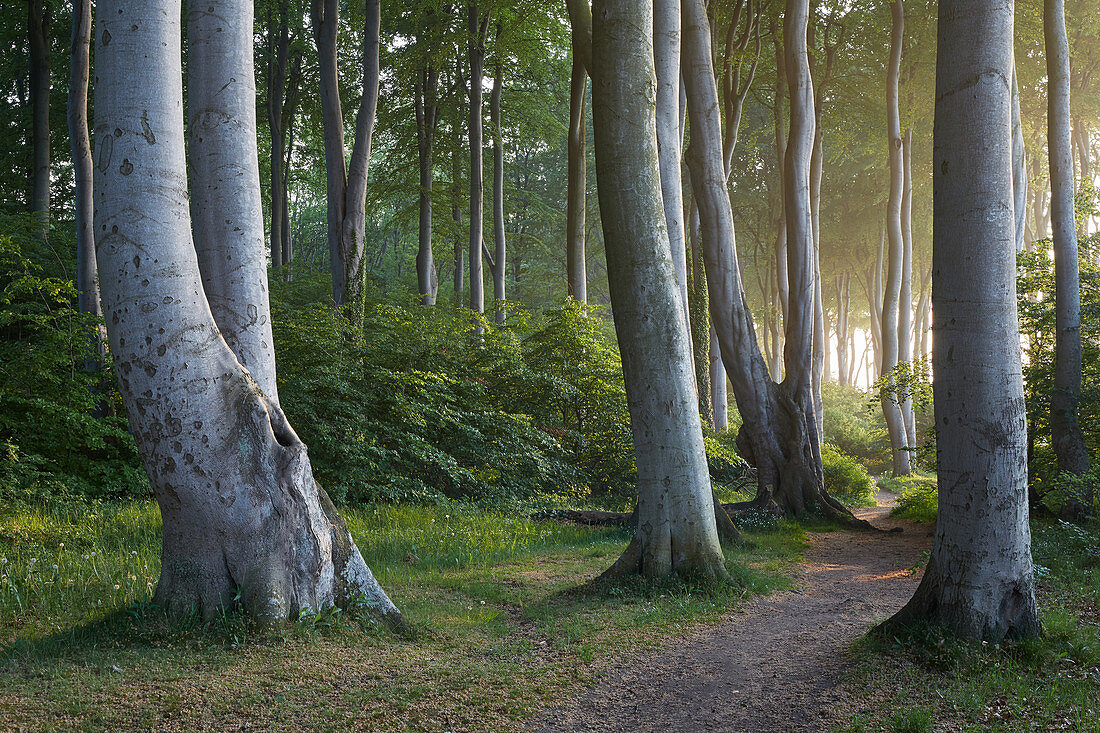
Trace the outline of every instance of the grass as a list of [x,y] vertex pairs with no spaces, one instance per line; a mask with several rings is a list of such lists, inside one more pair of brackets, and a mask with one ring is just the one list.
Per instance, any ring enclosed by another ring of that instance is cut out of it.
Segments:
[[197,619],[169,620],[148,604],[159,564],[159,514],[152,503],[87,508],[10,510],[0,518],[0,673],[0,728],[62,729],[259,727],[265,729],[513,729],[546,705],[588,683],[610,662],[717,619],[746,595],[789,585],[784,573],[800,557],[806,537],[799,527],[783,522],[750,534],[754,548],[727,553],[728,567],[739,583],[714,586],[636,581],[596,587],[585,583],[611,564],[627,543],[623,530],[573,527],[459,505],[439,507],[384,506],[349,509],[344,515],[366,559],[418,632],[406,639],[337,613],[320,614],[274,633],[254,629],[240,616],[227,615],[205,625]]
[[1100,519],[1084,527],[1050,519],[1032,523],[1033,547],[1044,633],[1040,639],[1008,641],[999,645],[955,641],[934,627],[918,627],[905,636],[887,640],[863,640],[857,647],[858,665],[853,687],[867,690],[863,706],[846,730],[931,731],[1100,731]]

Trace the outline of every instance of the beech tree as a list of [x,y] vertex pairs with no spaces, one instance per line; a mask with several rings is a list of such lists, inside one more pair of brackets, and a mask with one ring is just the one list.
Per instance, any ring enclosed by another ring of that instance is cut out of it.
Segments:
[[483,252],[485,248],[483,234],[483,96],[482,83],[489,17],[480,13],[478,5],[475,1],[467,6],[468,25],[467,50],[469,68],[468,87],[469,200],[470,217],[468,254],[470,282],[469,308],[475,312],[484,313]]
[[334,301],[337,306],[346,306],[352,322],[360,322],[362,315],[366,271],[365,242],[367,180],[372,137],[377,107],[379,82],[380,0],[366,0],[363,56],[363,91],[356,116],[355,135],[350,160],[346,158],[343,115],[339,91],[337,57],[339,17],[339,0],[312,0],[310,15],[317,49],[321,80],[321,104],[324,134],[327,199],[327,226]]
[[51,181],[50,148],[50,108],[51,70],[49,36],[52,14],[48,0],[28,0],[28,25],[30,56],[30,73],[29,86],[32,111],[32,182],[31,211],[39,220],[43,238],[48,233],[50,222],[50,185]]
[[1013,7],[995,0],[940,0],[934,130],[933,337],[934,395],[939,493],[937,530],[925,574],[912,600],[879,630],[886,633],[918,619],[940,623],[965,637],[998,640],[1008,635],[1027,636],[1039,633],[1028,519],[1026,429],[1016,299],[1015,231],[1012,176],[1011,101]]
[[76,0],[73,5],[70,70],[67,111],[67,119],[73,163],[75,190],[75,212],[77,259],[77,287],[79,294],[79,308],[81,312],[102,315],[97,280],[97,268],[94,244],[92,179],[93,175],[92,155],[87,116],[88,89],[90,69],[90,48],[92,29],[92,15],[91,0]]
[[635,448],[638,478],[637,530],[629,546],[607,574],[641,573],[654,578],[676,573],[724,579],[726,573],[715,522],[715,513],[694,385],[692,356],[666,228],[656,129],[657,92],[655,82],[652,0],[597,0],[592,12],[591,75],[593,79],[593,117],[597,178],[614,318],[622,361]]
[[[1048,152],[1051,192],[1051,223],[1053,242],[1055,285],[1055,316],[1056,320],[1054,386],[1050,396],[1050,415],[1051,437],[1059,471],[1087,480],[1090,459],[1078,419],[1078,402],[1081,390],[1082,369],[1079,258],[1074,206],[1075,185],[1070,113],[1070,60],[1063,0],[1044,0],[1043,20],[1048,82]],[[1073,518],[1091,510],[1091,487],[1086,483],[1083,495],[1068,497],[1062,513]]]
[[[268,303],[245,289],[247,283],[263,282],[265,239],[260,218],[253,65],[253,12],[250,0],[213,0],[188,8],[191,81],[192,139],[195,188],[214,213],[195,229],[208,255],[197,256],[188,210],[187,169],[183,148],[180,0],[151,0],[145,3],[100,0],[96,39],[95,229],[104,309],[120,393],[163,518],[162,567],[154,601],[174,613],[198,610],[207,618],[238,601],[248,613],[267,621],[294,617],[303,609],[364,605],[395,624],[402,618],[368,569],[338,512],[313,477],[306,451],[275,399],[260,385],[273,384],[275,371],[271,351],[235,352],[222,333],[237,328],[236,345],[247,343],[243,334],[269,322]],[[217,261],[238,263],[239,274],[208,297],[204,286],[212,281],[205,269]],[[212,308],[219,297],[226,308],[239,307],[246,320],[217,322]]]

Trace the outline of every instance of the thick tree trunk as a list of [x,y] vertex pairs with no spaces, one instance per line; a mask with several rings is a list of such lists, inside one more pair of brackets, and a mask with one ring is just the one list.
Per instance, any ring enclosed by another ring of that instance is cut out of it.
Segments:
[[890,181],[886,228],[889,246],[881,315],[881,328],[879,340],[879,374],[886,382],[880,386],[880,400],[892,450],[892,467],[894,475],[907,475],[910,471],[910,453],[904,449],[908,446],[904,419],[900,406],[900,391],[896,389],[894,370],[898,363],[898,320],[903,271],[904,251],[902,217],[904,173],[903,149],[898,102],[898,89],[902,48],[904,37],[904,12],[901,0],[891,0],[892,25],[890,46],[891,52],[887,78],[887,122]]
[[434,174],[433,161],[435,135],[438,117],[438,104],[437,95],[439,71],[425,66],[419,72],[419,77],[414,90],[418,148],[419,178],[418,202],[419,206],[417,267],[418,291],[424,305],[435,305],[438,285],[437,274],[432,245],[432,194]]
[[[100,0],[97,42],[95,218],[103,300],[120,389],[132,429],[163,516],[162,569],[154,600],[171,612],[200,611],[206,618],[238,603],[249,613],[267,622],[294,617],[303,609],[365,606],[396,623],[402,618],[368,569],[338,513],[313,478],[305,447],[294,433],[276,402],[265,394],[223,339],[205,298],[189,224],[181,106],[180,1],[162,0],[136,4],[114,0]],[[208,27],[197,33],[221,40],[227,52],[203,51],[251,65],[252,3],[213,0],[191,11],[191,45],[201,44],[195,30],[216,15],[221,34]],[[258,190],[259,179],[254,137],[252,153],[234,167]],[[232,96],[254,104],[251,67]],[[251,260],[263,262],[263,229],[246,237],[258,251]],[[257,320],[268,321],[267,302],[258,307]],[[233,223],[248,218],[236,211]]]
[[355,135],[350,160],[345,164],[345,142],[337,71],[338,0],[312,0],[311,18],[318,51],[321,82],[321,99],[326,163],[328,214],[328,231],[334,302],[339,307],[344,307],[349,319],[356,324],[362,323],[366,279],[365,237],[366,215],[365,206],[371,144],[377,106],[379,85],[380,0],[366,0],[363,57],[363,91],[356,117]]
[[32,182],[31,211],[39,221],[43,239],[47,236],[50,225],[50,114],[49,103],[51,84],[51,67],[49,47],[50,30],[52,15],[48,0],[28,0],[28,24],[30,55],[30,98],[32,110],[31,138],[32,142]]
[[468,95],[469,104],[468,125],[468,138],[470,162],[469,198],[470,219],[468,252],[470,283],[469,308],[478,313],[484,313],[483,243],[483,123],[482,119],[483,95],[482,85],[485,50],[485,39],[489,17],[481,17],[476,1],[468,6],[468,61],[470,68]]
[[[1054,387],[1050,396],[1051,436],[1059,471],[1083,478],[1089,476],[1090,460],[1078,419],[1078,406],[1082,376],[1082,355],[1078,242],[1074,214],[1074,171],[1070,121],[1070,61],[1063,0],[1044,0],[1044,29],[1048,82],[1048,143],[1056,298],[1055,303],[1056,325]],[[1092,487],[1086,484],[1083,496],[1070,498],[1061,511],[1066,517],[1078,517],[1091,511]]]
[[[503,64],[498,60],[495,69],[494,80],[490,100],[490,115],[493,143],[493,217],[494,255],[491,265],[494,287],[494,299],[497,303],[494,320],[499,324],[504,322],[506,315],[504,304],[506,300],[506,238],[504,212],[504,157],[501,116],[501,99],[503,80]],[[499,41],[500,30],[498,25],[497,37]]]
[[[92,15],[91,0],[75,0],[73,10],[70,74],[67,110],[68,128],[72,153],[75,190],[75,210],[77,265],[77,284],[80,312],[102,316],[102,311],[97,280],[97,263],[94,245],[92,180],[93,176],[92,154],[87,119],[90,45],[92,34]],[[96,338],[92,349],[99,351],[103,338]]]
[[935,540],[923,579],[911,601],[879,630],[888,633],[919,619],[943,625],[965,637],[998,640],[1006,636],[1029,636],[1039,633],[1028,521],[1026,431],[1015,288],[1015,242],[1011,156],[1011,76],[1013,45],[1013,4],[990,0],[940,0],[933,163],[934,224],[933,249],[934,358],[934,404],[938,451],[939,507]]
[[593,15],[593,104],[597,175],[613,311],[622,359],[636,453],[639,497],[637,530],[628,548],[608,573],[612,575],[640,572],[653,578],[673,574],[721,578],[727,577],[717,532],[711,489],[692,374],[692,359],[665,226],[655,124],[656,93],[653,53],[652,3],[648,0],[598,0]]
[[245,0],[212,0],[187,6],[188,61],[188,158],[192,184],[190,202],[193,239],[206,300],[222,337],[271,402],[278,403],[274,346],[268,308],[269,298],[266,253],[256,140],[257,131],[253,55],[252,5]]

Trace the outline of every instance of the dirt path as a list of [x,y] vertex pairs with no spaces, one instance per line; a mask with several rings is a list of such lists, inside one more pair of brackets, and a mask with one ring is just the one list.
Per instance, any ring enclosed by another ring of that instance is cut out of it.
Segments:
[[612,670],[598,687],[543,714],[531,727],[537,731],[760,731],[828,731],[833,724],[851,720],[845,702],[850,692],[841,683],[852,641],[900,608],[912,594],[920,577],[911,570],[931,544],[931,527],[898,522],[887,517],[894,495],[879,495],[880,506],[856,512],[881,528],[905,524],[903,533],[875,534],[846,531],[812,535],[806,558],[795,573],[795,590],[753,599],[721,622],[656,653],[631,660]]

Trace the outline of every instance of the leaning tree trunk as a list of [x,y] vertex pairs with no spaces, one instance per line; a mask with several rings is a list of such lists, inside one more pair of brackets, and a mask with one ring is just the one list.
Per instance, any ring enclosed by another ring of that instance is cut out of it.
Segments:
[[1008,635],[1029,636],[1040,632],[1030,547],[1027,495],[1026,424],[1017,320],[1010,118],[1013,39],[1013,5],[995,0],[940,0],[934,137],[933,336],[935,418],[938,450],[939,506],[935,540],[922,582],[910,602],[879,630],[888,633],[920,619],[940,624],[965,637],[998,640]]
[[890,184],[886,228],[889,244],[886,275],[881,316],[879,377],[885,381],[880,387],[880,401],[892,449],[892,467],[894,475],[906,475],[910,473],[910,453],[906,450],[907,438],[894,371],[898,363],[898,318],[904,255],[902,216],[903,180],[903,149],[898,102],[898,90],[904,30],[904,12],[901,0],[892,0],[891,52],[887,80],[888,147],[890,171]]
[[484,313],[483,248],[483,124],[482,116],[483,98],[482,82],[485,51],[485,36],[489,18],[481,18],[476,1],[468,6],[468,59],[470,66],[468,97],[469,102],[468,131],[470,166],[469,197],[470,218],[468,251],[470,283],[469,308],[478,313]]
[[[494,298],[496,302],[495,321],[499,324],[504,322],[506,315],[504,304],[506,297],[506,237],[504,211],[504,152],[502,136],[501,107],[501,98],[503,82],[503,64],[498,60],[495,67],[494,80],[490,98],[490,122],[493,141],[493,222],[494,254],[491,268],[494,286]],[[498,24],[497,39],[499,44],[500,28]]]
[[611,299],[622,360],[636,454],[639,495],[637,529],[630,545],[608,573],[614,575],[639,572],[652,578],[675,574],[722,578],[727,576],[716,527],[712,495],[692,374],[692,358],[665,225],[655,123],[656,98],[651,0],[597,0],[593,15],[593,105],[598,191],[603,219]]
[[[1082,360],[1078,242],[1074,214],[1074,171],[1070,121],[1069,49],[1066,34],[1063,0],[1044,0],[1044,30],[1048,81],[1048,152],[1052,196],[1051,203],[1056,296],[1055,301],[1056,326],[1054,387],[1050,396],[1050,414],[1051,436],[1059,471],[1083,478],[1089,476],[1090,460],[1078,419],[1078,402],[1081,390]],[[1061,512],[1068,517],[1078,517],[1091,511],[1091,486],[1086,485],[1082,496],[1070,497]]]
[[[72,150],[75,191],[76,248],[77,254],[77,284],[80,312],[102,316],[102,311],[97,281],[97,266],[94,246],[92,181],[93,165],[87,118],[90,46],[92,29],[92,15],[91,0],[75,0],[73,10],[70,76],[68,95],[68,128]],[[100,350],[103,338],[95,337],[92,350]]]
[[356,117],[355,136],[350,160],[345,163],[345,145],[342,110],[339,92],[337,61],[339,0],[312,0],[311,17],[317,46],[321,81],[321,104],[324,132],[328,213],[328,234],[334,303],[343,308],[353,324],[361,324],[365,302],[366,268],[365,243],[367,179],[379,88],[380,0],[366,0],[362,65],[363,69],[363,91]]
[[[693,193],[698,202],[711,316],[726,373],[729,378],[743,423],[737,442],[742,453],[757,470],[758,494],[754,502],[763,507],[774,503],[795,516],[814,509],[852,524],[859,521],[825,492],[821,478],[820,456],[809,390],[809,354],[798,367],[799,373],[779,386],[772,381],[758,345],[752,317],[745,304],[737,256],[731,206],[725,182],[717,91],[713,72],[709,23],[702,0],[683,0],[683,63],[692,133],[687,155]],[[797,342],[791,349],[809,349],[812,336],[812,270],[800,270],[798,283],[809,299],[809,312],[799,311],[798,327],[788,332]],[[808,168],[800,191],[806,198],[805,219],[799,219],[809,243]],[[812,117],[812,89],[806,76],[795,84],[799,92],[811,94],[802,111]],[[805,22],[807,11],[803,6],[801,34],[793,27],[792,32],[801,37],[801,57],[805,60]],[[797,141],[808,131],[812,145],[813,120],[803,121]],[[792,263],[801,268],[808,265],[797,253]],[[791,367],[800,359],[793,350],[786,366]]]
[[266,253],[256,145],[257,128],[251,33],[253,27],[242,23],[252,16],[251,5],[245,6],[244,0],[219,0],[208,3],[192,3],[187,8],[188,60],[188,157],[191,181],[190,207],[193,238],[204,292],[219,332],[242,366],[248,370],[268,399],[278,404],[272,324],[267,314],[269,298]]
[[[189,224],[182,113],[180,0],[159,0],[136,4],[115,0],[100,0],[97,42],[95,218],[103,300],[115,369],[132,431],[159,504],[163,521],[163,552],[155,602],[172,612],[200,611],[207,618],[238,603],[249,613],[267,622],[297,616],[301,610],[366,605],[387,620],[400,622],[400,614],[374,579],[338,513],[313,478],[306,450],[275,401],[265,394],[222,337],[205,296]],[[224,111],[252,109],[252,4],[243,0],[212,0],[191,12],[190,44],[202,45],[206,37],[226,45],[232,65],[217,72],[241,81],[227,85]],[[233,161],[235,171],[259,190],[254,137],[251,153]],[[259,250],[250,267],[263,260],[263,229],[237,235]],[[257,305],[257,323],[269,320],[267,301]],[[241,212],[232,212],[227,228],[250,220]],[[224,207],[244,205],[240,197],[224,197]]]
[[48,234],[50,223],[50,107],[49,102],[51,85],[50,74],[49,32],[52,18],[48,0],[29,0],[28,5],[28,22],[30,57],[30,95],[32,111],[31,137],[32,143],[32,182],[31,211],[38,221],[43,239]]

